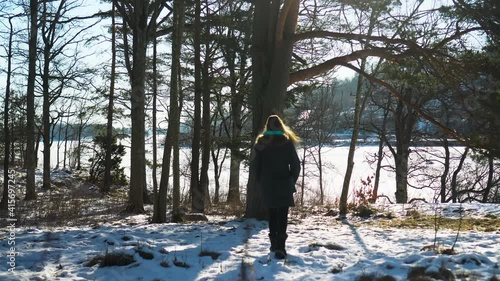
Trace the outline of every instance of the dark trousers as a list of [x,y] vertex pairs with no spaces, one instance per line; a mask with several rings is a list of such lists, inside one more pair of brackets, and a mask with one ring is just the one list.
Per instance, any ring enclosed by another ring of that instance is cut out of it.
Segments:
[[287,220],[289,207],[285,207],[283,208],[272,208],[268,209],[269,213],[269,236],[272,238],[285,238],[286,240]]

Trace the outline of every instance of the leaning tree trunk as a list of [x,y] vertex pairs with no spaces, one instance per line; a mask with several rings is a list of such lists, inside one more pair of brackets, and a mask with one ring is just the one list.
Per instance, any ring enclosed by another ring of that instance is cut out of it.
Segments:
[[453,172],[450,185],[451,191],[451,199],[453,203],[457,203],[458,199],[458,175],[462,169],[468,154],[469,148],[470,147],[466,146],[463,153],[461,157],[458,165],[454,172]]
[[[339,217],[344,218],[347,213],[347,200],[351,178],[354,167],[354,156],[358,137],[360,128],[361,117],[365,107],[368,98],[370,94],[368,91],[361,101],[362,96],[362,92],[363,86],[365,80],[359,74],[356,93],[355,104],[355,108],[353,130],[348,155],[346,172],[344,178],[339,206]],[[378,12],[372,11],[368,28],[367,34],[370,35],[372,34],[376,20],[378,16]],[[363,58],[361,61],[360,70],[365,73],[366,67],[366,63],[367,59]],[[381,63],[381,59],[376,68],[378,69]]]
[[[292,38],[296,28],[300,0],[285,0],[283,7],[280,11],[280,1],[255,1],[252,44],[252,57],[253,67],[252,110],[253,114],[252,139],[254,139],[262,128],[267,117],[273,113],[283,113],[285,97],[289,81],[289,75],[293,46]],[[267,215],[262,202],[262,193],[255,180],[255,170],[251,164],[249,172],[246,201],[247,200],[246,217],[253,218],[265,218]],[[250,157],[254,157],[253,150]]]
[[[361,76],[358,76],[358,82],[356,91],[353,127],[353,131],[351,137],[347,161],[347,166],[344,178],[340,200],[339,209],[339,215],[342,219],[346,216],[347,212],[347,199],[349,191],[350,182],[352,174],[354,167],[354,156],[358,138],[360,127],[360,122],[363,109],[364,105],[362,98],[363,80]],[[363,60],[361,69],[364,70],[364,66],[367,60]],[[365,97],[364,101],[366,101],[367,94]]]

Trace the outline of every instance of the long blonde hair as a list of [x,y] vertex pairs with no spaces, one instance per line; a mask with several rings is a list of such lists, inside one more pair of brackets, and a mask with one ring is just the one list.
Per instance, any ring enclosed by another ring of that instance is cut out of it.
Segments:
[[281,131],[286,138],[290,140],[295,144],[299,143],[300,139],[290,127],[288,127],[278,115],[270,115],[267,119],[264,127],[260,134],[258,135],[256,139],[256,144],[260,138],[263,137],[265,132],[268,131]]

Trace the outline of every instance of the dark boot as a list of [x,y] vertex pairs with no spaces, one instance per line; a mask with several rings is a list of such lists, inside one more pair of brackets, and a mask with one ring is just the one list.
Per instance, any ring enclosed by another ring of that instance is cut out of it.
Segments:
[[271,252],[275,252],[275,251],[277,248],[277,242],[276,235],[269,234],[270,241],[271,245],[269,249],[270,249]]
[[287,254],[285,247],[286,241],[286,240],[288,236],[287,234],[281,234],[280,236],[279,234],[276,240],[276,244],[275,257],[278,259],[282,259],[286,258]]

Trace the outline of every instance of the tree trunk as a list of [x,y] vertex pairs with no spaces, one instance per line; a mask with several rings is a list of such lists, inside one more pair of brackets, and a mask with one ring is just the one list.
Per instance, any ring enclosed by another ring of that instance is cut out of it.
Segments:
[[174,8],[178,15],[174,15],[174,23],[177,28],[172,41],[172,66],[171,95],[170,104],[171,108],[170,112],[171,116],[169,119],[169,128],[172,132],[171,145],[173,149],[173,200],[172,222],[178,222],[183,221],[180,212],[180,173],[179,150],[179,137],[180,117],[179,98],[181,90],[180,83],[180,60],[183,38],[184,26],[185,4],[182,0],[174,1]]
[[[77,155],[76,162],[77,160],[76,166],[76,170],[81,170],[81,165],[82,147],[82,142],[83,124],[83,120],[81,119],[78,127],[77,138],[77,147],[76,152],[77,150]],[[83,116],[82,117],[83,119]]]
[[166,214],[167,190],[169,179],[170,164],[172,148],[174,152],[173,159],[173,191],[172,198],[173,202],[172,219],[173,222],[182,222],[180,211],[179,150],[178,144],[179,132],[179,85],[180,59],[183,36],[184,24],[184,15],[185,9],[183,0],[174,0],[174,30],[172,40],[172,60],[170,90],[170,103],[169,122],[163,156],[162,170],[160,184],[157,198],[154,207],[154,212],[152,222],[157,223],[161,223],[166,222]]
[[59,169],[60,161],[60,155],[61,141],[62,124],[62,119],[60,125],[59,123],[58,134],[57,150],[56,157],[56,168],[54,169],[58,170]]
[[396,190],[395,195],[397,203],[407,203],[407,190],[408,168],[408,163],[409,153],[407,148],[405,153],[404,148],[407,145],[404,145],[397,149],[397,155],[395,159],[395,163],[396,173],[395,177],[396,179]]
[[[389,110],[387,109],[388,108],[384,109],[383,121],[381,130],[379,134],[379,143],[377,155],[377,161],[375,173],[374,184],[372,196],[370,204],[371,203],[375,203],[378,197],[378,192],[380,179],[380,175],[382,167],[382,162],[384,157],[384,153],[383,151],[384,147],[384,143],[386,140],[385,136],[387,131],[387,126]],[[391,97],[389,95],[387,103],[387,107],[389,106],[391,101]]]
[[106,139],[106,149],[105,162],[104,181],[103,186],[101,191],[105,193],[109,192],[112,182],[111,172],[112,162],[112,158],[113,130],[113,120],[114,100],[116,61],[116,33],[115,10],[115,6],[113,1],[112,6],[111,44],[111,50],[112,54],[111,61],[110,87],[109,92],[107,114]]
[[415,112],[399,100],[398,103],[395,114],[396,155],[394,155],[396,180],[396,190],[395,195],[397,203],[407,203],[408,172],[409,166],[410,144],[413,130],[417,117]]
[[[358,82],[356,92],[353,131],[350,144],[347,162],[347,166],[343,184],[339,207],[339,218],[345,218],[347,211],[347,200],[350,182],[354,166],[354,161],[353,161],[359,133],[361,118],[363,112],[368,98],[370,95],[371,90],[368,91],[361,102],[361,98],[364,80],[360,74],[358,77]],[[372,10],[368,27],[367,34],[371,36],[380,11]],[[366,70],[366,65],[367,59],[363,58],[361,61],[360,70],[365,73]],[[382,60],[379,60],[376,70],[378,69]]]
[[[286,0],[280,13],[280,7],[281,1],[267,1],[255,1],[253,26],[252,49],[253,74],[252,103],[253,120],[252,131],[252,139],[256,138],[258,132],[262,129],[266,119],[271,113],[282,113],[285,104],[284,102],[289,80],[289,73],[293,47],[292,37],[295,32],[300,2],[299,0]],[[256,183],[254,167],[250,166],[249,177],[247,185],[247,200],[246,217],[253,218],[265,218],[267,215],[262,203],[262,193]],[[250,158],[254,157],[253,150]]]
[[443,167],[444,165],[444,169],[440,179],[441,187],[440,193],[441,203],[445,203],[447,201],[446,197],[447,187],[447,180],[449,172],[450,166],[450,155],[449,144],[448,140],[445,135],[443,139],[443,146],[445,153],[445,157]]
[[490,154],[487,156],[488,164],[488,177],[482,200],[482,203],[488,203],[488,199],[492,188],[494,185],[493,181],[493,177],[495,173],[494,161],[494,157]]
[[65,132],[65,137],[64,150],[63,169],[66,169],[66,161],[68,157],[67,158],[68,150],[68,146],[67,148],[68,142],[68,138],[69,138],[68,134],[69,130],[69,115],[68,115],[66,123]]
[[461,171],[469,150],[469,147],[465,147],[465,149],[460,159],[459,164],[456,169],[453,173],[450,185],[451,189],[451,199],[453,203],[457,203],[458,201],[458,185],[457,180],[459,172]]
[[9,191],[9,167],[10,145],[9,118],[10,89],[12,68],[12,46],[13,30],[12,19],[13,18],[9,17],[9,28],[10,26],[8,49],[7,57],[8,61],[7,68],[6,93],[4,99],[4,173],[3,192],[2,199],[0,203],[0,210],[7,210],[8,208],[9,199],[8,195]]
[[[40,141],[42,137],[42,134],[39,130],[38,133],[36,135],[35,147],[34,151],[38,152],[39,151]],[[34,161],[35,168],[38,164],[38,156],[36,153],[35,158],[35,163]]]
[[213,146],[211,151],[212,155],[212,159],[214,167],[214,180],[215,188],[213,198],[213,203],[217,205],[220,201],[220,177],[221,169],[219,168],[218,157],[221,148],[217,148],[218,150],[216,154],[215,149]]
[[[358,80],[355,99],[355,108],[353,124],[353,130],[350,143],[348,155],[346,172],[344,178],[340,200],[339,209],[339,218],[345,218],[347,211],[347,199],[349,191],[350,182],[352,174],[354,167],[354,156],[358,138],[362,113],[364,109],[369,93],[368,91],[363,98],[362,95],[364,80],[360,74]],[[366,59],[362,59],[361,68],[364,72],[366,63]]]
[[[158,161],[157,156],[157,107],[158,85],[157,54],[157,36],[156,31],[157,27],[156,20],[152,21],[153,27],[153,62],[152,60],[153,68],[153,77],[152,92],[153,98],[152,102],[153,106],[152,113],[152,140],[153,144],[152,151],[153,157],[152,172],[153,194],[153,201],[156,200],[158,193],[157,167],[158,166],[157,161]],[[154,11],[157,12],[157,10]]]
[[[42,112],[43,132],[43,181],[42,188],[46,190],[51,189],[51,181],[50,174],[51,170],[50,163],[50,152],[51,148],[50,138],[51,134],[50,117],[50,87],[49,83],[50,67],[50,45],[45,41],[44,49],[43,64],[44,62],[42,78],[43,98]],[[48,13],[47,12],[44,8],[44,13]]]
[[35,186],[35,176],[37,153],[35,149],[35,87],[36,71],[37,49],[38,21],[38,0],[30,0],[30,27],[29,50],[28,68],[27,87],[27,134],[26,157],[26,191],[25,200],[35,200],[37,197]]
[[304,206],[304,197],[305,189],[306,169],[305,163],[307,152],[307,147],[304,143],[303,148],[303,155],[301,163],[301,169],[302,173],[301,182],[301,197],[300,202],[301,206]]
[[[240,167],[242,159],[241,146],[241,132],[242,126],[241,119],[243,98],[240,87],[240,93],[237,88],[236,74],[234,70],[234,62],[232,59],[228,59],[228,69],[229,67],[232,78],[231,89],[231,127],[230,166],[229,187],[227,199],[227,203],[241,204],[240,193]],[[240,74],[240,79],[243,79],[243,75]],[[230,56],[234,58],[236,56]]]
[[[227,38],[231,40],[244,42],[242,48],[234,46],[229,46],[222,50],[226,60],[230,78],[229,86],[231,90],[230,99],[231,112],[230,133],[230,166],[229,185],[227,199],[227,203],[241,204],[240,179],[240,168],[243,157],[242,151],[244,142],[242,142],[241,135],[243,124],[242,116],[244,100],[244,97],[248,92],[246,88],[247,75],[247,63],[251,48],[249,40],[252,31],[251,21],[242,19],[239,19],[244,27],[244,31],[237,31],[234,27],[227,30]],[[238,60],[239,58],[239,72],[236,68]]]
[[145,82],[146,60],[146,54],[148,33],[147,26],[149,1],[136,0],[134,7],[134,24],[131,26],[133,34],[133,62],[131,80],[132,87],[131,96],[131,158],[130,187],[128,205],[126,211],[134,213],[140,213],[144,212],[144,193],[146,180],[145,171]]
[[201,73],[202,69],[201,58],[201,0],[195,0],[195,14],[194,37],[194,73],[195,77],[194,86],[194,107],[193,130],[192,144],[191,171],[191,179],[190,184],[192,212],[197,213],[203,212],[204,206],[204,198],[199,177],[200,159],[201,126],[201,104],[202,88]]
[[239,147],[231,147],[230,156],[231,157],[230,162],[230,168],[229,187],[227,201],[229,203],[240,205],[241,204],[239,183],[240,185],[240,176],[241,154]]
[[[203,105],[202,120],[202,153],[201,158],[200,181],[198,192],[199,193],[200,201],[199,212],[204,213],[206,206],[210,205],[209,188],[209,178],[208,173],[210,161],[211,145],[211,130],[210,89],[209,67],[211,64],[209,57],[210,57],[210,43],[207,39],[205,42],[205,60],[202,67],[202,78],[203,86],[202,84],[203,92],[202,101]],[[209,32],[210,28],[208,25],[206,28],[206,38],[209,38]]]

